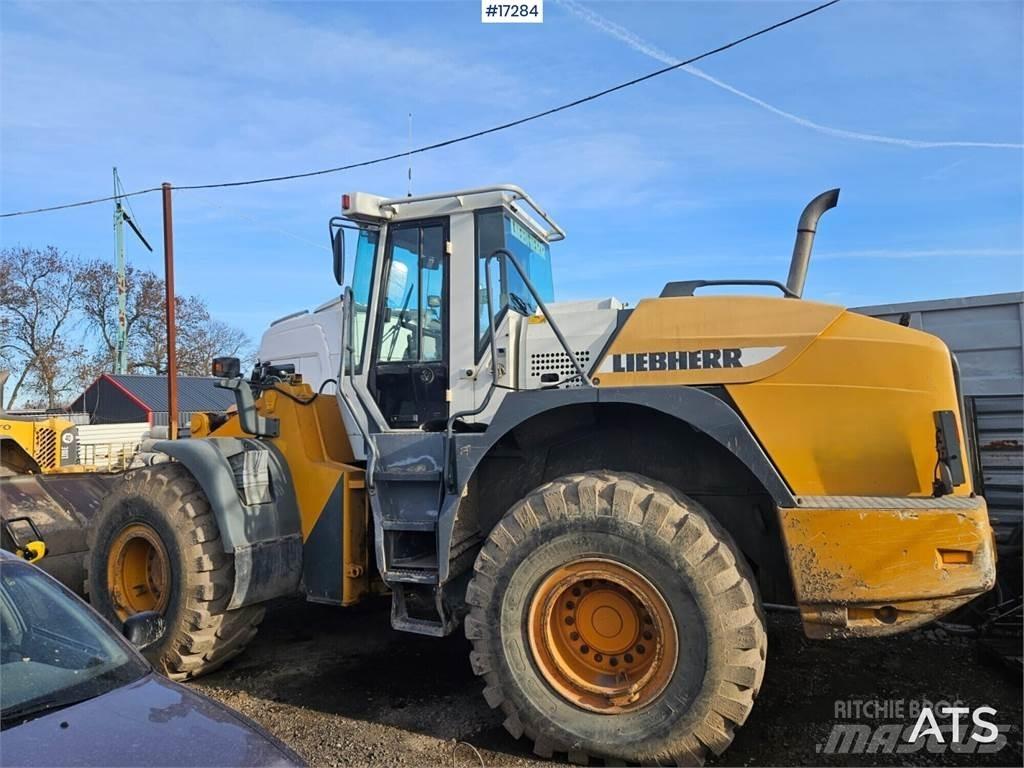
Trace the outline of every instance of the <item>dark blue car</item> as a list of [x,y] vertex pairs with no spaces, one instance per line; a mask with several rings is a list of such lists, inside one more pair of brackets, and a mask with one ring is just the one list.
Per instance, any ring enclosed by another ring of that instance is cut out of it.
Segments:
[[[34,566],[0,550],[0,763],[4,766],[303,766],[302,760],[285,745],[242,715],[157,674],[140,654],[86,604]],[[124,632],[142,647],[149,636],[159,636],[159,616],[152,614],[130,617]]]

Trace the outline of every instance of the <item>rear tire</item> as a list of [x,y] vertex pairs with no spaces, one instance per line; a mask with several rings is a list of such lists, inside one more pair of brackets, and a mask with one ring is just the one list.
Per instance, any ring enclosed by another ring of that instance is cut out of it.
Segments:
[[[567,753],[571,761],[585,763],[590,756],[657,765],[701,765],[709,751],[720,755],[750,712],[763,677],[767,642],[760,600],[746,563],[731,539],[703,507],[668,486],[637,475],[591,472],[562,478],[541,487],[513,506],[492,532],[478,555],[466,599],[471,608],[464,629],[472,644],[471,665],[485,680],[484,696],[491,707],[502,707],[508,732],[532,739],[536,754]],[[588,634],[599,643],[619,632],[596,665],[595,647],[585,646]],[[640,666],[638,650],[649,658],[656,644],[659,665]],[[549,623],[537,630],[537,616]],[[616,667],[606,667],[613,651]]]
[[90,533],[85,587],[93,606],[118,627],[127,615],[143,610],[157,610],[165,617],[166,634],[145,652],[150,661],[173,680],[183,680],[209,673],[240,653],[254,636],[265,612],[261,605],[227,610],[234,584],[234,557],[224,552],[217,523],[203,491],[190,473],[181,464],[169,463],[130,472],[104,500]]

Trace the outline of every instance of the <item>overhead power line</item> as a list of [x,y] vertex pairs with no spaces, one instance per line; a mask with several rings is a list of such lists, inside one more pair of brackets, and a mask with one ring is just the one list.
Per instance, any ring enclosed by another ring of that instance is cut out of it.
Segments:
[[[174,186],[174,190],[197,190],[245,186],[286,181],[336,173],[374,165],[439,149],[468,141],[515,127],[579,106],[660,76],[720,53],[815,14],[841,1],[830,0],[808,10],[792,16],[698,55],[580,98],[521,118],[440,142],[371,159],[330,168],[298,173],[243,180],[190,185]],[[113,200],[115,196],[109,196],[76,202],[33,209],[0,214],[0,218],[6,218],[54,211],[96,204]],[[151,187],[120,195],[123,199],[160,191],[162,187]]]

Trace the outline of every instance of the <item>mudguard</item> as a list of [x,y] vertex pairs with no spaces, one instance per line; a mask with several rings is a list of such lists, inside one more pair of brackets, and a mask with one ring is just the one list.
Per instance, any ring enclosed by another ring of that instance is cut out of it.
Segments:
[[449,577],[449,559],[452,536],[460,498],[480,462],[499,439],[520,423],[541,413],[575,403],[624,403],[644,406],[690,424],[718,442],[737,457],[759,479],[778,507],[787,508],[798,506],[793,494],[740,415],[728,402],[706,390],[695,387],[617,387],[613,388],[583,388],[553,391],[532,391],[512,393],[504,398],[487,431],[454,435],[457,490],[444,498],[438,524],[441,582]]
[[225,552],[233,553],[235,561],[235,585],[228,608],[233,609],[298,592],[302,573],[302,540],[299,513],[292,481],[286,463],[273,446],[261,440],[232,438],[203,438],[193,440],[157,441],[152,446],[153,451],[167,455],[184,465],[203,489],[217,521]]

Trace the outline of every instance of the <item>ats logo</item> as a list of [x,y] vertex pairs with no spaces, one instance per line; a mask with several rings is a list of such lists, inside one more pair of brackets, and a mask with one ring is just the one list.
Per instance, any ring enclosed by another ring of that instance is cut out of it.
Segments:
[[644,373],[666,371],[678,371],[749,367],[764,362],[779,353],[784,347],[770,347],[724,348],[712,348],[693,350],[626,353],[613,354],[605,358],[600,368],[601,373]]

